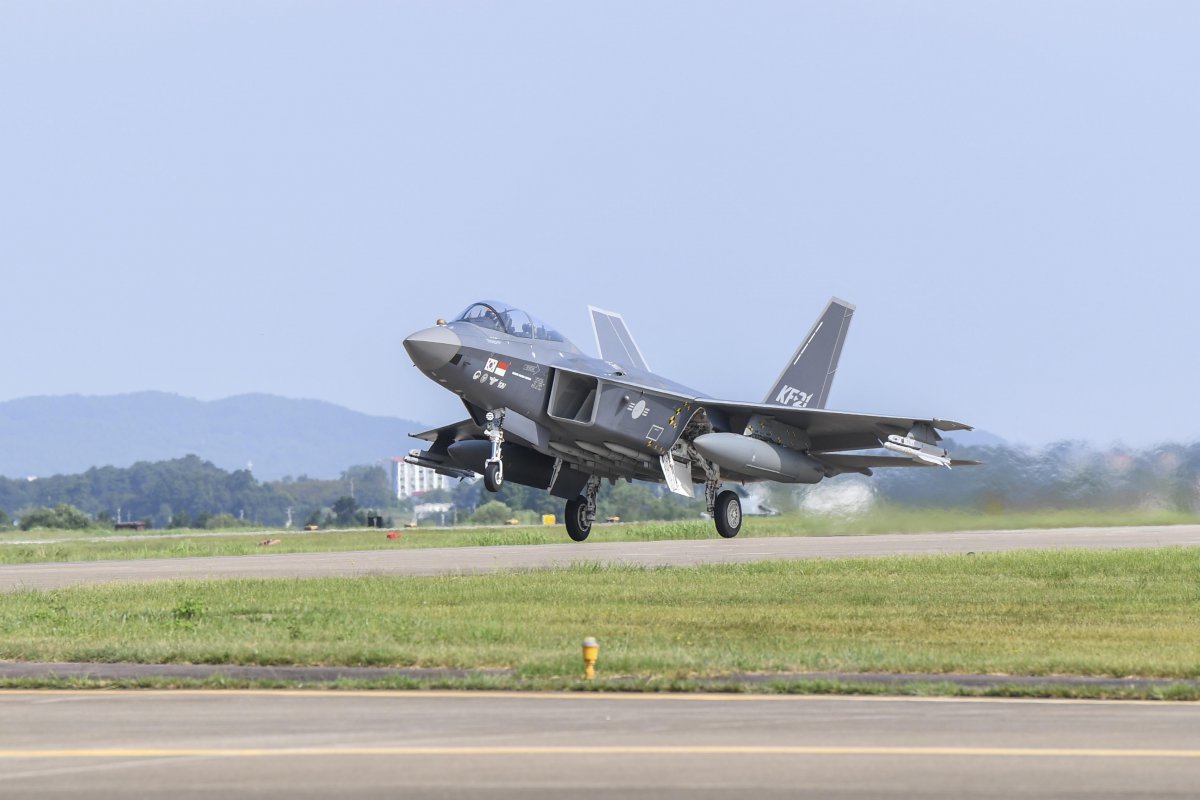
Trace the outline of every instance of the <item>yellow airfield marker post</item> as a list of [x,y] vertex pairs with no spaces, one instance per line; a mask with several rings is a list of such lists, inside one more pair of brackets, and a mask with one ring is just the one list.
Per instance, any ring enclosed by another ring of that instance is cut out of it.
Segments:
[[597,641],[592,637],[587,637],[582,644],[582,653],[585,670],[585,680],[593,680],[595,676],[595,666],[597,661],[599,646]]

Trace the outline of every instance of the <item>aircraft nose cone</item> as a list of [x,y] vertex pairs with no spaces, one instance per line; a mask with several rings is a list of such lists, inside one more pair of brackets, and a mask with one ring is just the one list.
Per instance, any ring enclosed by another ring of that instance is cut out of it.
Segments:
[[461,340],[453,331],[444,326],[437,326],[415,332],[406,338],[403,344],[416,366],[425,371],[433,371],[447,364],[453,356],[457,354],[461,346]]

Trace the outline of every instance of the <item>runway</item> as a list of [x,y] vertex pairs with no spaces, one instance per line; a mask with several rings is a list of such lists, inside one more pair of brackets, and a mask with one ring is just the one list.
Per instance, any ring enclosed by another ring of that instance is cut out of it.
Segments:
[[128,795],[306,797],[650,797],[783,796],[794,797],[1193,797],[1200,778],[1200,705],[1164,703],[770,696],[344,692],[10,692],[0,692],[0,776],[12,796],[114,798]]
[[1127,527],[821,537],[778,537],[640,542],[570,543],[545,545],[408,549],[365,551],[6,565],[0,566],[0,592],[125,581],[153,581],[175,579],[475,574],[506,570],[543,569],[581,563],[607,563],[649,566],[680,566],[777,560],[998,552],[1022,549],[1106,549],[1200,545],[1200,525],[1181,526]]

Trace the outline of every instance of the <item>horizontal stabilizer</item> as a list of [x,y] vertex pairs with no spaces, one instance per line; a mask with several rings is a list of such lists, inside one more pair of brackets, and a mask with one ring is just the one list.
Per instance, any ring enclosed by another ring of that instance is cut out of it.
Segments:
[[[812,457],[828,465],[849,470],[883,468],[899,468],[940,466],[904,457],[839,453],[809,453]],[[982,462],[960,459],[951,459],[948,465],[954,467],[977,466]]]
[[603,360],[645,371],[650,371],[621,314],[589,306],[595,336],[600,357]]

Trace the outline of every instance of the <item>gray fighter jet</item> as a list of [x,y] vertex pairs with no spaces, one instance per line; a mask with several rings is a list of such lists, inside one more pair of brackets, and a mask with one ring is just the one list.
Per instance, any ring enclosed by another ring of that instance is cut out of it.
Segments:
[[[590,307],[599,358],[589,357],[549,325],[508,304],[492,301],[474,303],[455,319],[411,334],[403,342],[417,369],[461,398],[470,418],[413,436],[433,443],[427,450],[413,450],[405,460],[457,478],[482,473],[487,489],[495,493],[506,480],[542,489],[566,500],[565,526],[574,541],[586,540],[595,517],[597,495],[603,478],[664,482],[671,491],[691,498],[694,484],[704,484],[706,504],[721,537],[735,537],[743,524],[738,493],[721,489],[723,483],[757,481],[812,484],[843,473],[869,474],[878,467],[948,467],[978,463],[952,459],[941,445],[939,431],[971,430],[970,426],[946,420],[870,415],[824,409],[855,307],[835,298],[830,302],[761,403],[715,399],[652,373],[620,314]],[[898,456],[853,451],[876,450],[882,446]]]

